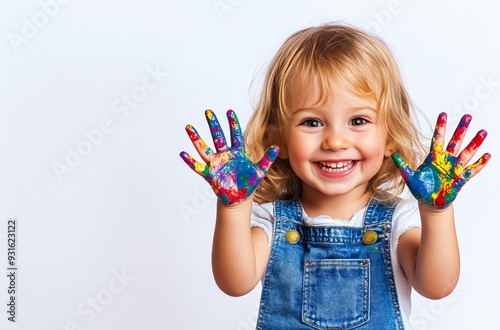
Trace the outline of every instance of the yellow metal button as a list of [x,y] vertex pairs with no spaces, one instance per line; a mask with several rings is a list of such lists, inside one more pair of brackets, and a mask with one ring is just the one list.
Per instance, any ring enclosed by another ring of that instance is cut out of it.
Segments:
[[369,231],[365,231],[362,238],[363,243],[369,245],[369,244],[373,244],[377,241],[378,237],[378,235],[375,231],[367,230]]
[[285,236],[285,240],[290,244],[295,244],[299,241],[300,237],[300,234],[295,230],[289,230],[286,234]]

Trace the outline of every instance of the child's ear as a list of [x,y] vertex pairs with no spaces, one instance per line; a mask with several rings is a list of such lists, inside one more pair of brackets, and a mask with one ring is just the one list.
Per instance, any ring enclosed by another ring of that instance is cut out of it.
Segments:
[[282,132],[277,126],[273,125],[269,125],[267,129],[266,130],[266,140],[270,142],[271,145],[277,145],[279,148],[279,152],[278,157],[282,159],[287,159],[288,157],[288,152],[282,136]]
[[384,156],[389,157],[393,156],[392,155],[392,153],[396,151],[395,143],[392,141],[386,144],[384,152]]
[[286,146],[283,144],[279,145],[278,145],[280,149],[279,148],[279,152],[278,157],[282,159],[288,159],[288,154]]

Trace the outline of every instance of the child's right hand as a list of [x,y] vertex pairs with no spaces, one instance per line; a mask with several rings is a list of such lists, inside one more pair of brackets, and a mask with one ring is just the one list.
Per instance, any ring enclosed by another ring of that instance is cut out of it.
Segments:
[[187,165],[188,165],[208,182],[221,202],[227,205],[231,205],[244,200],[252,194],[263,179],[267,173],[268,169],[276,158],[280,149],[276,146],[271,146],[258,163],[252,163],[246,154],[241,127],[234,111],[228,109],[227,116],[230,124],[231,134],[231,147],[228,147],[223,132],[213,110],[206,110],[205,114],[216,150],[215,154],[200,137],[195,128],[191,125],[186,125],[186,130],[192,142],[200,156],[206,164],[197,161],[186,152],[181,152],[180,155]]

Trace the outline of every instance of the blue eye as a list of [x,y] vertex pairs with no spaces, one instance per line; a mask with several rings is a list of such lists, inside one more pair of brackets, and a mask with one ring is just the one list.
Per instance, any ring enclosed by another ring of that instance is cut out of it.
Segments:
[[355,126],[359,126],[367,123],[368,121],[365,119],[361,117],[356,117],[351,120],[350,125]]
[[323,124],[319,121],[315,119],[306,119],[299,124],[301,125],[311,127],[321,127],[322,125]]

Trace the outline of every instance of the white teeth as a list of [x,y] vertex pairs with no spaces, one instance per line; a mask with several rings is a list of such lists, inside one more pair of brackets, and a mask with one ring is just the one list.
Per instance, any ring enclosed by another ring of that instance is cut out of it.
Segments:
[[319,162],[319,164],[322,170],[328,172],[341,172],[349,170],[353,165],[353,161],[347,161],[343,162],[339,162],[335,163],[331,162]]

